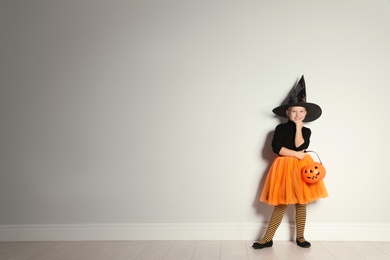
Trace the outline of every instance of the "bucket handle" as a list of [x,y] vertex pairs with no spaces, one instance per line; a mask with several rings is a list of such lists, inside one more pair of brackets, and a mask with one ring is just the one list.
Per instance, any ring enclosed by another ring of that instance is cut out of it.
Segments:
[[322,162],[319,156],[315,151],[311,150],[304,150],[304,153],[309,153],[310,152],[315,153],[318,158],[320,163],[322,164]]

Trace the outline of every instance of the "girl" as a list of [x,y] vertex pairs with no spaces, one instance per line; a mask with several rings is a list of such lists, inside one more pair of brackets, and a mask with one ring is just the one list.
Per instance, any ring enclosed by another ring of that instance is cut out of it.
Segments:
[[275,128],[272,144],[272,149],[278,156],[274,161],[269,171],[259,200],[275,207],[267,229],[263,238],[253,244],[252,248],[259,249],[273,246],[273,237],[282,220],[288,205],[294,204],[296,209],[296,244],[301,247],[308,248],[312,245],[304,239],[304,232],[306,221],[306,204],[317,199],[327,197],[328,193],[322,181],[312,184],[308,184],[302,180],[301,173],[301,168],[314,162],[310,155],[306,154],[304,150],[308,148],[310,142],[311,130],[303,126],[303,122],[308,122],[313,121],[320,117],[322,113],[321,108],[315,104],[306,102],[306,91],[304,77],[302,76],[298,83],[290,94],[286,103],[274,109],[273,112],[280,116],[288,118],[288,122],[280,124]]

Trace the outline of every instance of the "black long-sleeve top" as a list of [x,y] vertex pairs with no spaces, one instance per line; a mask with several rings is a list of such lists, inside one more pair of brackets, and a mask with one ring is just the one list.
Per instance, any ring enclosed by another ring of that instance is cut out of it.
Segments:
[[302,135],[304,139],[304,143],[298,147],[295,146],[295,139],[296,127],[295,123],[289,120],[287,123],[283,123],[276,126],[274,133],[272,142],[272,146],[273,152],[279,155],[281,148],[284,147],[288,149],[297,151],[301,151],[308,148],[310,142],[311,130],[305,127],[302,128]]

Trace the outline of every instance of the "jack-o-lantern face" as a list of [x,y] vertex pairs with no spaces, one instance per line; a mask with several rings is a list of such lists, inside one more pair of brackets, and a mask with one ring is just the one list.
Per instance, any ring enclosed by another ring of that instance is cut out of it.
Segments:
[[315,183],[321,180],[325,177],[326,173],[326,171],[324,167],[321,163],[315,162],[314,163],[306,166],[302,168],[301,172],[303,180],[308,183],[310,184]]

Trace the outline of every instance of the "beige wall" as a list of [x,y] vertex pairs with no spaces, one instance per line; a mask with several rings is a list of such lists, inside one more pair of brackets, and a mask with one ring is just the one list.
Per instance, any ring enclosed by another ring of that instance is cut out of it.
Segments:
[[[328,171],[326,182],[330,197],[309,205],[308,223],[332,225],[359,223],[388,225],[390,218],[388,206],[390,175],[388,169],[390,76],[390,2],[378,0],[340,1],[143,1],[12,1],[0,1],[1,23],[0,74],[0,152],[0,225],[126,223],[258,223],[268,220],[272,208],[257,201],[260,190],[259,185],[273,157],[270,146],[270,133],[280,121],[270,111],[281,102],[301,75],[305,75],[309,102],[321,104],[324,114],[318,121],[307,125],[313,130],[311,148],[319,153]],[[293,221],[291,211],[285,221]]]

